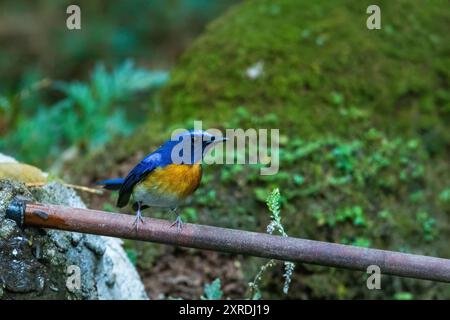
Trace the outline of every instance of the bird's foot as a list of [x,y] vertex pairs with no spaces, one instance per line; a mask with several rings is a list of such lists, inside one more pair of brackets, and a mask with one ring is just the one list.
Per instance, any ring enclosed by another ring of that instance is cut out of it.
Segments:
[[181,217],[178,215],[177,214],[176,220],[172,223],[170,227],[172,227],[176,225],[177,227],[178,232],[180,232],[183,226],[183,223]]
[[140,210],[139,209],[136,213],[135,219],[133,223],[134,229],[135,227],[136,232],[138,232],[139,226],[140,223],[144,224],[144,220],[143,218]]

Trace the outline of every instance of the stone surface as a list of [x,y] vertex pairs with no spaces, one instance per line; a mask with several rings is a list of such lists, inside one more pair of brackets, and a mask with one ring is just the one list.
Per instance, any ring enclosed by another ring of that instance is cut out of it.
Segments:
[[[4,218],[6,207],[14,197],[18,196],[43,203],[63,205],[84,208],[84,204],[74,191],[56,182],[49,183],[41,188],[27,189],[22,183],[12,180],[2,179],[0,185],[0,299],[147,299],[143,285],[134,267],[126,256],[119,239],[61,231],[30,228],[23,230],[19,229],[13,221]],[[76,286],[76,277],[78,270],[80,275],[80,288]]]
[[11,157],[0,153],[0,163],[17,163],[17,161],[13,158]]

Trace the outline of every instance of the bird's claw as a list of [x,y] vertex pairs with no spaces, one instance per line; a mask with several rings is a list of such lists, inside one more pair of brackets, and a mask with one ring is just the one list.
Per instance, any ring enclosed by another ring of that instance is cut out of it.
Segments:
[[178,214],[176,220],[172,223],[170,227],[174,227],[173,226],[177,225],[177,229],[179,233],[182,230],[183,224],[181,217]]
[[135,227],[136,232],[138,232],[139,226],[140,223],[144,224],[144,220],[143,218],[140,210],[139,209],[136,213],[135,219],[133,223],[134,229]]

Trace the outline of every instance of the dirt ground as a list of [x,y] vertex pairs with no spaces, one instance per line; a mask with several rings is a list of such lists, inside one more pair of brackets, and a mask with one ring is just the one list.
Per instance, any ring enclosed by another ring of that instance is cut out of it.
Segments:
[[179,248],[167,247],[167,252],[161,256],[151,270],[138,270],[141,276],[150,299],[176,298],[193,299],[202,297],[204,285],[212,281],[217,278],[221,279],[224,297],[235,299],[244,297],[247,287],[241,268],[241,262],[239,258],[214,252],[194,250],[196,251]]

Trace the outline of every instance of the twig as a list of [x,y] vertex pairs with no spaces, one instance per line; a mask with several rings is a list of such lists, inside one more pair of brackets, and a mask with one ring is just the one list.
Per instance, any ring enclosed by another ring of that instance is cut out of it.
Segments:
[[[91,188],[83,186],[70,184],[65,183],[61,183],[66,187],[78,190],[85,192],[90,193],[101,195],[103,194],[103,191],[98,189]],[[25,185],[28,187],[41,187],[47,184],[46,182],[39,182],[37,183],[26,183]]]

